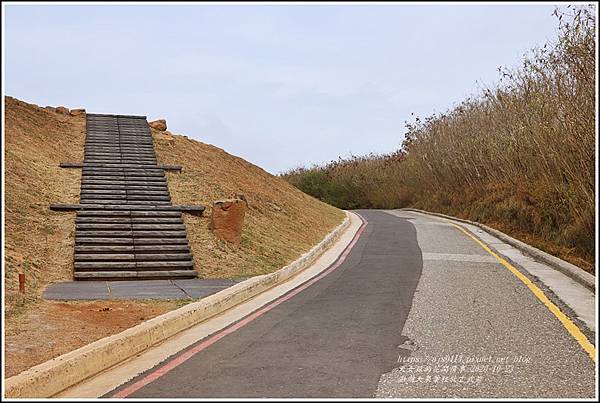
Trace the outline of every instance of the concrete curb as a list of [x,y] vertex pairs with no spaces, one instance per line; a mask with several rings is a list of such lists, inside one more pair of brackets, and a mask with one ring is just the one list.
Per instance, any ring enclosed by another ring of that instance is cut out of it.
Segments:
[[597,277],[572,264],[547,253],[509,236],[497,230],[480,223],[472,221],[454,217],[439,213],[435,213],[413,208],[404,208],[399,210],[418,212],[424,214],[431,215],[469,224],[476,226],[516,248],[522,252],[534,258],[547,264],[551,267],[561,272],[595,293],[596,288],[595,281]]
[[196,324],[221,313],[287,280],[308,267],[339,238],[350,224],[350,213],[346,212],[344,220],[318,244],[294,262],[272,273],[251,278],[196,302],[149,320],[115,335],[107,337],[38,365],[5,380],[5,397],[10,398],[39,397],[49,397],[129,358]]

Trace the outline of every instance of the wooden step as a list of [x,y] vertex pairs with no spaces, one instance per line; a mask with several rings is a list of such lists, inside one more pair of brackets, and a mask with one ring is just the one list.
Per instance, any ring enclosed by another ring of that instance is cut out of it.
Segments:
[[134,236],[133,231],[131,229],[127,230],[77,230],[76,235],[76,240],[78,237],[85,238],[111,238],[109,237],[118,238],[131,238]]
[[121,211],[91,210],[82,210],[77,212],[77,217],[145,217],[181,217],[181,212],[175,211],[158,211],[154,210],[150,211]]
[[138,262],[153,261],[181,261],[192,262],[192,253],[137,253],[136,249],[135,257]]
[[91,185],[110,185],[133,186],[166,186],[167,182],[166,178],[152,177],[148,179],[130,178],[126,177],[119,180],[102,179],[94,178],[93,179],[87,178],[81,178],[82,186]]
[[155,269],[153,270],[164,268],[168,269],[181,268],[187,268],[185,267],[193,268],[193,260],[187,261],[136,261],[136,270],[142,270]]
[[189,252],[189,246],[186,244],[181,244],[179,245],[135,245],[134,248],[136,254],[144,253],[149,252],[147,253],[170,252]]
[[75,245],[75,254],[82,253],[122,253],[129,252],[134,253],[134,245],[102,245],[98,246],[82,245]]
[[114,175],[110,176],[102,175],[97,175],[93,176],[89,175],[82,175],[82,183],[88,184],[89,183],[96,183],[99,181],[103,181],[109,183],[116,183],[116,184],[132,182],[137,183],[149,182],[158,183],[166,183],[166,178],[158,176],[134,176],[124,175],[120,176]]
[[[105,152],[101,154],[97,153],[89,154],[86,151],[85,160],[90,164],[98,164],[93,160],[107,160],[124,159],[128,160],[137,159],[144,159],[156,161],[156,157],[154,154],[146,153],[123,151],[116,151],[114,152]],[[86,163],[86,168],[88,165]],[[153,164],[156,165],[156,162]]]
[[87,164],[113,164],[117,163],[126,164],[148,164],[150,167],[157,168],[157,160],[155,156],[151,155],[139,155],[119,153],[115,155],[86,155],[84,160],[87,168]]
[[130,224],[134,231],[141,230],[145,231],[149,230],[156,231],[171,231],[176,230],[185,232],[186,228],[184,224],[164,223],[136,223],[138,222]]
[[168,190],[139,190],[123,188],[121,189],[85,189],[81,191],[81,195],[97,195],[101,194],[114,195],[118,194],[129,195],[136,195],[159,196],[169,196]]
[[90,138],[109,138],[116,137],[117,139],[122,138],[138,138],[147,139],[151,137],[148,134],[140,131],[134,130],[125,130],[120,127],[118,133],[111,131],[100,131],[96,130],[88,134]]
[[91,230],[95,229],[102,230],[127,230],[132,231],[131,221],[126,223],[84,223],[76,224],[76,230]]
[[86,140],[94,140],[105,139],[114,141],[125,140],[123,139],[135,141],[139,140],[146,141],[151,140],[150,135],[143,133],[130,132],[126,133],[122,132],[116,133],[109,131],[102,132],[100,131],[96,131],[89,134],[89,139],[86,135]]
[[167,182],[166,178],[156,178],[158,177],[149,178],[153,180],[130,180],[126,177],[122,179],[113,184],[110,180],[104,179],[96,179],[82,178],[82,187],[86,187],[89,185],[121,186],[125,187],[125,189],[131,189],[135,186],[158,187],[163,187],[167,186]]
[[140,148],[149,148],[153,146],[152,140],[147,140],[135,141],[118,139],[114,140],[104,139],[95,139],[93,140],[89,140],[84,143],[86,149],[92,147],[114,146],[118,146],[121,148],[133,148],[131,149]]
[[76,225],[76,230],[146,230],[152,230],[163,231],[172,230],[185,231],[185,224],[169,224],[147,223],[80,223]]
[[136,261],[134,262],[147,261],[184,261],[188,262],[192,260],[192,256],[191,253],[117,253],[80,253],[76,252],[75,257],[75,262],[125,262]]
[[[114,199],[127,200],[127,195],[126,191],[122,191],[122,193],[110,192],[112,193],[86,193],[82,192],[80,196],[81,200],[96,199],[94,200],[107,199]],[[103,200],[99,202],[104,202],[104,200]]]
[[81,199],[114,199],[137,200],[149,200],[170,201],[171,199],[168,192],[162,191],[152,191],[144,190],[140,192],[131,191],[124,189],[126,190],[106,190],[102,192],[94,191],[81,191]]
[[86,196],[93,195],[98,195],[102,194],[113,195],[125,195],[127,194],[127,190],[128,189],[125,188],[121,189],[103,189],[85,190],[81,190],[80,195],[88,195]]
[[85,245],[90,246],[94,245],[98,246],[125,245],[133,245],[136,249],[140,246],[148,246],[177,245],[188,245],[187,237],[172,238],[168,237],[162,238],[115,238],[87,237],[79,235],[76,235],[75,240],[75,245]]
[[112,143],[108,142],[104,143],[96,143],[92,141],[88,141],[84,143],[85,151],[89,151],[92,149],[109,149],[113,150],[115,149],[119,150],[128,149],[134,150],[143,149],[146,151],[154,153],[155,152],[153,144],[138,144],[134,145],[128,144],[121,144],[116,141]]
[[175,278],[184,279],[197,277],[197,272],[194,270],[170,270],[152,271],[134,271],[112,272],[93,271],[85,272],[75,272],[74,277],[77,280],[85,281],[86,280],[105,280],[103,281],[112,280],[116,281],[119,280],[127,280],[136,279],[140,280],[149,279],[166,279]]
[[154,165],[156,165],[156,156],[150,153],[144,154],[137,152],[129,152],[122,151],[118,152],[98,154],[88,154],[87,152],[84,158],[90,164],[95,163],[93,164],[99,163],[95,160],[103,160],[112,161],[120,159],[123,160],[147,160],[154,161]]
[[155,151],[153,145],[140,145],[134,146],[130,145],[110,144],[85,144],[84,149],[86,153],[100,153],[129,152],[134,153],[140,152],[144,154],[148,154],[155,155]]
[[77,280],[119,280],[117,279],[126,280],[137,279],[137,271],[133,270],[122,270],[124,271],[113,272],[94,271],[84,272],[74,272],[74,279]]
[[99,172],[97,171],[112,172],[164,172],[164,169],[163,169],[157,165],[151,165],[141,168],[133,168],[111,167],[101,167],[87,166],[81,170],[83,172],[90,171]]
[[[101,217],[97,216],[93,217],[82,217],[78,215],[75,220],[76,224],[91,223],[126,223],[130,224],[132,219],[130,216],[118,217],[120,216],[114,217]],[[176,220],[181,220],[178,218],[173,218]]]
[[[135,164],[144,165],[137,169],[145,170],[149,168],[157,169],[157,162],[155,158],[148,158],[132,157],[126,158],[119,156],[118,157],[110,158],[105,157],[99,158],[94,157],[90,158],[86,157],[84,160],[85,165],[90,164],[87,170],[92,170],[100,164],[112,165],[103,167],[106,168],[113,168],[112,170],[118,170],[114,168],[120,168],[123,165]],[[122,165],[118,167],[117,164]]]
[[147,223],[166,224],[170,223],[173,224],[183,224],[183,219],[180,217],[130,217],[133,224],[143,224]]
[[75,253],[155,253],[189,253],[189,246],[185,244],[173,245],[112,245],[75,245]]
[[121,152],[119,153],[115,153],[111,155],[90,155],[86,153],[84,159],[84,163],[92,164],[109,163],[107,164],[118,162],[121,160],[131,160],[134,164],[140,161],[149,161],[155,165],[156,165],[156,156],[148,154],[149,155],[140,155],[140,153],[125,155]]
[[143,217],[129,217],[131,216],[123,217],[79,217],[79,215],[76,219],[76,224],[99,223],[112,223],[145,224],[183,224],[182,218],[178,217],[151,218]]
[[[120,177],[126,176],[129,177],[151,178],[158,177],[164,177],[164,170],[161,169],[157,169],[155,165],[153,166],[148,166],[149,169],[129,169],[125,170],[115,169],[98,169],[91,167],[82,172],[82,176]],[[96,178],[89,178],[92,179],[98,179]]]
[[128,157],[128,158],[135,157],[156,158],[155,153],[151,150],[147,150],[138,149],[132,150],[117,148],[119,149],[105,150],[91,150],[87,149],[85,152],[85,158],[100,157],[109,157],[107,158],[119,157],[123,158]]
[[149,146],[153,145],[153,141],[149,138],[141,139],[137,139],[121,137],[116,137],[112,138],[108,137],[97,137],[87,139],[83,145],[90,146],[129,146],[133,147],[140,146]]
[[76,271],[91,270],[120,270],[137,269],[137,264],[135,261],[129,262],[81,262],[75,261],[74,267]]
[[114,158],[143,158],[156,159],[156,155],[152,151],[148,150],[148,151],[140,149],[131,150],[127,149],[117,149],[113,150],[86,150],[84,157],[88,159],[99,158],[107,159]]
[[106,143],[119,144],[129,143],[136,144],[149,144],[153,141],[147,136],[143,136],[129,135],[125,136],[121,135],[95,135],[87,139],[86,140],[85,144],[92,144],[106,142]]
[[171,211],[184,212],[192,214],[197,214],[201,215],[205,208],[199,205],[180,205],[160,204],[149,202],[146,204],[70,204],[56,203],[50,205],[50,209],[56,211],[67,211],[90,210],[101,210],[105,211],[110,210],[129,210],[133,211],[136,210],[148,212],[159,211]]
[[105,168],[118,168],[116,167],[123,168],[139,168],[143,169],[151,167],[157,167],[157,164],[147,163],[122,163],[118,162],[112,163],[105,163],[101,162],[95,163],[85,163],[84,161],[84,166],[87,168],[99,167],[100,168],[104,167]]
[[127,189],[126,191],[128,195],[136,195],[157,196],[170,196],[170,193],[166,190],[147,190],[139,189],[141,190],[131,189]]
[[101,254],[95,253],[91,254],[87,253],[79,253],[75,252],[75,262],[96,261],[108,261],[112,262],[119,261],[135,261],[135,254],[131,253],[122,253],[118,254],[114,253],[110,254]]
[[155,207],[168,206],[172,205],[169,200],[136,200],[122,195],[118,195],[111,198],[109,194],[108,197],[90,197],[82,196],[80,199],[80,204],[85,209],[86,206],[94,206],[94,210],[98,206],[103,206],[102,209],[109,209],[116,206],[120,207],[116,209],[125,209],[148,210],[156,210]]
[[92,244],[97,245],[134,245],[134,239],[130,237],[126,238],[114,238],[110,237],[106,238],[92,237],[88,237],[80,235],[75,235],[75,245],[88,245]]
[[87,154],[87,152],[99,151],[122,152],[128,151],[131,152],[139,152],[154,153],[153,144],[150,142],[139,143],[125,142],[121,142],[99,141],[97,142],[86,142],[84,145],[84,150]]
[[74,265],[75,271],[126,271],[134,269],[138,271],[145,270],[167,270],[193,268],[193,262],[191,261],[134,261],[92,262],[88,262],[76,261]]
[[103,205],[103,208],[108,208],[112,206],[116,206],[120,209],[155,209],[164,206],[171,206],[171,202],[167,200],[146,200],[122,199],[82,198],[79,203],[85,207],[86,205],[91,206]]
[[136,170],[123,171],[103,169],[94,169],[93,168],[82,171],[82,176],[88,177],[103,176],[133,177],[164,177],[164,171],[158,169]]
[[182,230],[153,230],[137,229],[133,230],[133,234],[134,238],[182,238],[187,239],[187,234],[185,228]]
[[133,243],[136,249],[141,246],[146,246],[167,245],[177,245],[188,244],[187,238],[144,238],[138,237],[133,240]]
[[170,196],[166,195],[167,196],[163,195],[141,194],[136,194],[128,192],[127,195],[127,200],[130,201],[169,201],[170,203]]
[[126,190],[124,189],[131,190],[145,190],[152,191],[157,190],[155,191],[163,190],[168,191],[166,184],[157,184],[156,186],[134,185],[122,185],[100,184],[88,184],[86,185],[82,185],[81,188],[83,190],[117,190],[121,189]]

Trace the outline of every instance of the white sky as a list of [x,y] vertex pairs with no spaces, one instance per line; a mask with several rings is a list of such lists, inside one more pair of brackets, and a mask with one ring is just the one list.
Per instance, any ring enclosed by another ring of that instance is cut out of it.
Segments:
[[405,122],[412,113],[422,116],[445,110],[478,90],[477,81],[490,84],[498,78],[498,66],[516,67],[526,51],[556,37],[557,25],[553,4],[463,5],[465,4],[421,5],[205,5],[5,5],[4,45],[5,81],[4,93],[35,104],[86,108],[89,112],[148,115],[149,120],[166,117],[169,130],[222,148],[274,173],[301,165],[325,162],[343,155],[394,151],[402,143]]

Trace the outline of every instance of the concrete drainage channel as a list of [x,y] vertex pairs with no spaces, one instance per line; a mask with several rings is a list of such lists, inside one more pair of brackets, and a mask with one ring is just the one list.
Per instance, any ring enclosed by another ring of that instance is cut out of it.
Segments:
[[107,337],[43,363],[5,380],[5,397],[10,398],[39,397],[52,397],[60,392],[126,360],[196,324],[211,318],[272,288],[287,281],[309,267],[326,251],[333,246],[354,221],[352,228],[357,230],[356,221],[361,221],[356,214],[347,212],[344,221],[331,232],[318,244],[294,262],[273,273],[254,277],[236,284],[228,288],[203,299],[157,317],[126,330],[118,334]]

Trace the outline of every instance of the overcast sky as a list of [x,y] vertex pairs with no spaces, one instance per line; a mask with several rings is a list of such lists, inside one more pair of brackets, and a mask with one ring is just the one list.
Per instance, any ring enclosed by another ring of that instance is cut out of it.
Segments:
[[340,156],[393,151],[400,146],[410,112],[423,116],[443,111],[478,90],[477,82],[492,83],[498,78],[498,66],[517,66],[525,51],[557,37],[553,5],[297,5],[53,5],[7,5],[5,9],[5,84],[4,93],[35,104],[86,108],[89,112],[146,115],[149,119],[166,118],[170,130],[224,149],[274,173],[305,164],[325,162]]

